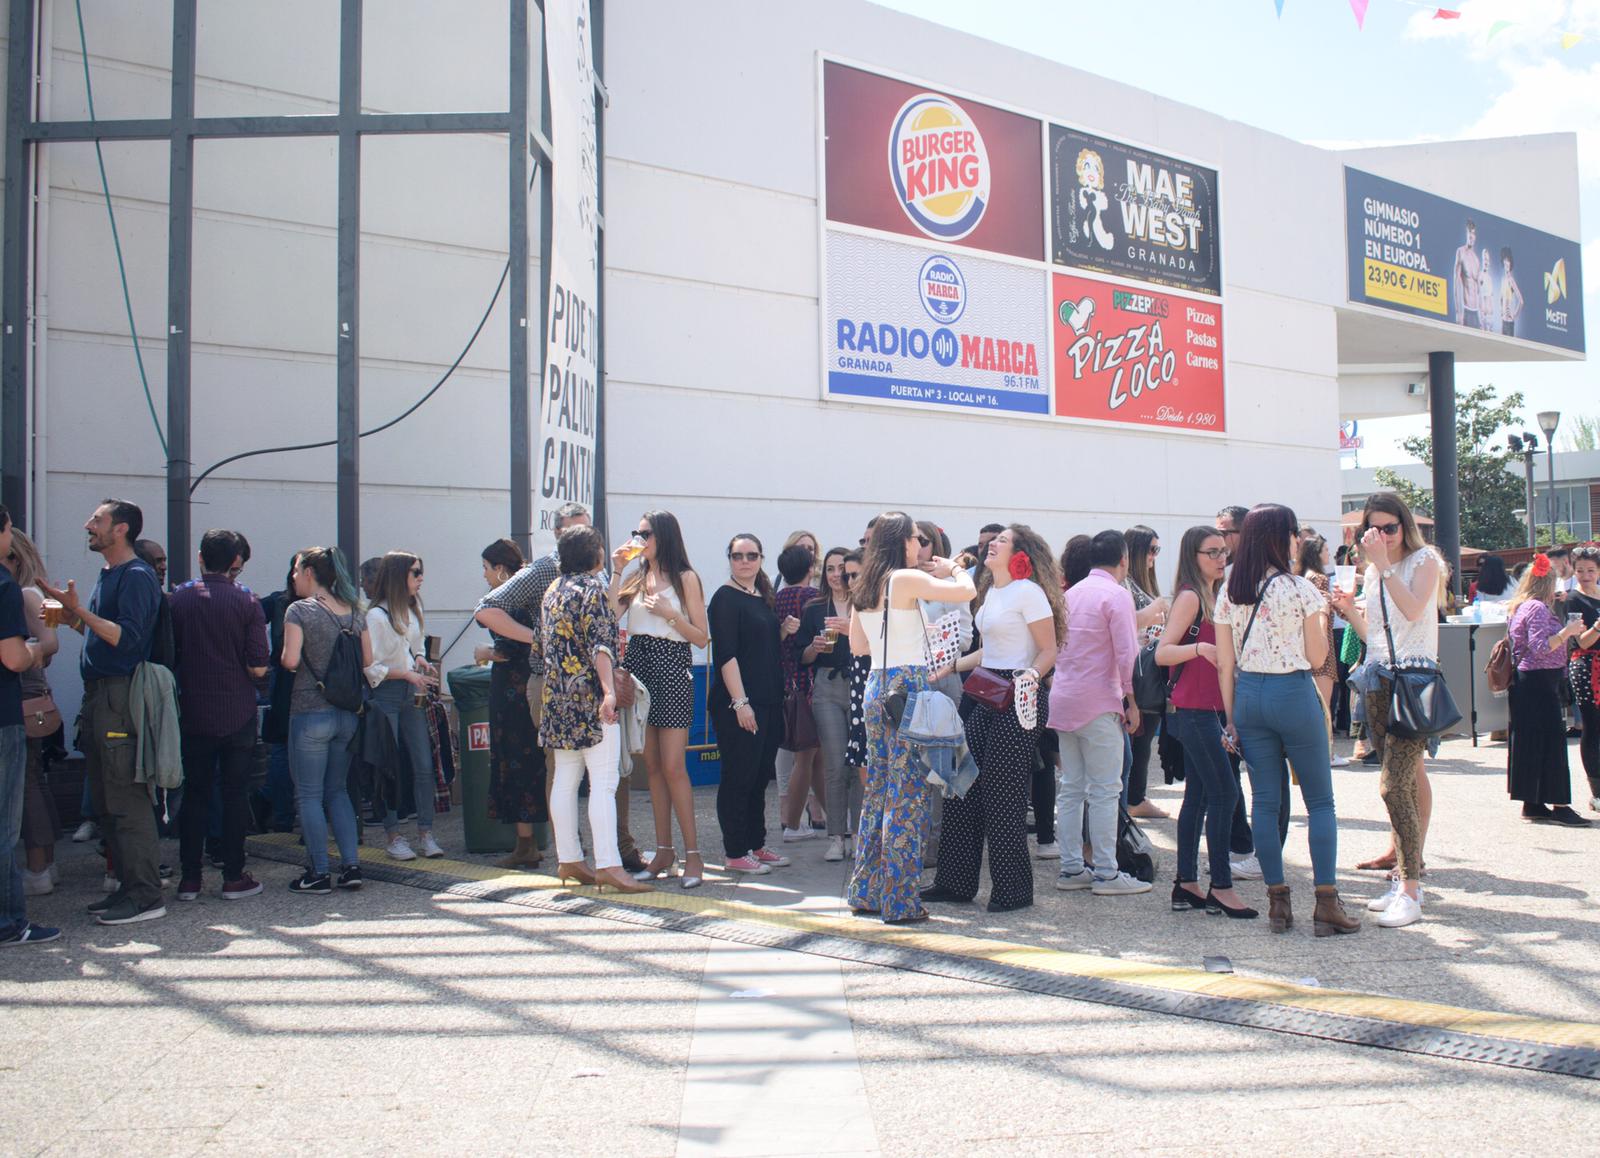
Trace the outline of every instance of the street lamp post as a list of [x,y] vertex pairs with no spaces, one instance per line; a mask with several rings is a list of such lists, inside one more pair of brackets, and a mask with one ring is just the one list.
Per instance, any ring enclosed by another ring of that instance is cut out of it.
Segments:
[[1527,532],[1529,549],[1536,548],[1536,516],[1534,474],[1534,458],[1538,445],[1538,435],[1524,431],[1521,436],[1509,434],[1507,438],[1508,447],[1514,453],[1522,456],[1525,469],[1525,508],[1515,513],[1525,520]]
[[1537,415],[1538,422],[1545,435],[1548,470],[1550,527],[1551,548],[1557,545],[1556,523],[1557,519],[1557,508],[1554,472],[1554,437],[1561,415],[1559,411],[1544,411]]

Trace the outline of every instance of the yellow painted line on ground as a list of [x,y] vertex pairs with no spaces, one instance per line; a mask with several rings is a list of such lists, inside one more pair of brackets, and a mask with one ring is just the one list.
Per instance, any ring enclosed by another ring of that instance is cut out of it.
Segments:
[[[1600,1048],[1600,1025],[1457,1007],[1365,993],[1317,988],[1264,978],[1251,978],[936,931],[927,926],[897,927],[862,918],[764,906],[678,890],[625,894],[560,884],[555,877],[444,858],[401,863],[391,860],[378,847],[363,845],[362,859],[389,869],[411,870],[480,883],[497,883],[520,890],[560,892],[630,908],[676,912],[704,918],[741,922],[951,956],[1031,970],[1375,1020],[1447,1031],[1499,1037],[1558,1047]],[[291,849],[298,846],[292,834],[263,834],[250,840]]]

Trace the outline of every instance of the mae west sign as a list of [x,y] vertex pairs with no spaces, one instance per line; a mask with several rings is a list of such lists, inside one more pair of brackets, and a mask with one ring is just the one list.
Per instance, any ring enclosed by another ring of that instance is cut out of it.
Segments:
[[825,240],[827,310],[823,337],[827,395],[880,400],[934,409],[952,408],[1046,415],[1051,411],[1046,368],[1045,286],[1038,272],[954,251],[933,251],[883,239],[829,231]]
[[1058,274],[1053,275],[1052,323],[1055,366],[1055,411],[1057,416],[1136,425],[1215,432],[1226,431],[1222,306],[1214,300],[1161,291],[1151,287]]
[[1043,260],[1043,187],[1039,121],[964,98],[827,61],[822,65],[826,216],[829,221],[894,233],[942,245],[955,244],[1033,260]]
[[1054,263],[1061,266],[1104,273],[1220,297],[1222,287],[1218,227],[1217,170],[1052,123],[1049,138]]

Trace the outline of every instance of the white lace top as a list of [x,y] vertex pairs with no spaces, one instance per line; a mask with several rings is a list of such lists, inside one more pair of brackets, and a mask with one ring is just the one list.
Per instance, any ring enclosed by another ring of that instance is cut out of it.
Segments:
[[[1364,575],[1365,611],[1368,623],[1367,644],[1369,660],[1384,664],[1391,663],[1383,618],[1383,605],[1387,604],[1390,625],[1399,661],[1424,661],[1436,663],[1438,658],[1437,586],[1428,595],[1419,621],[1407,620],[1392,599],[1379,600],[1380,573],[1375,566],[1369,565]],[[1395,565],[1396,579],[1409,588],[1416,573],[1426,559],[1438,559],[1432,547],[1425,546]]]

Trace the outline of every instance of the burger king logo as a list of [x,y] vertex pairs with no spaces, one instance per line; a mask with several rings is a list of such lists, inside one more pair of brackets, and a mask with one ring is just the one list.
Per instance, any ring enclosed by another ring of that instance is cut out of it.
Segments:
[[924,92],[909,99],[895,116],[889,139],[888,158],[890,173],[901,207],[921,232],[940,239],[955,240],[967,236],[980,223],[990,198],[990,166],[982,137],[966,111],[949,98]]

